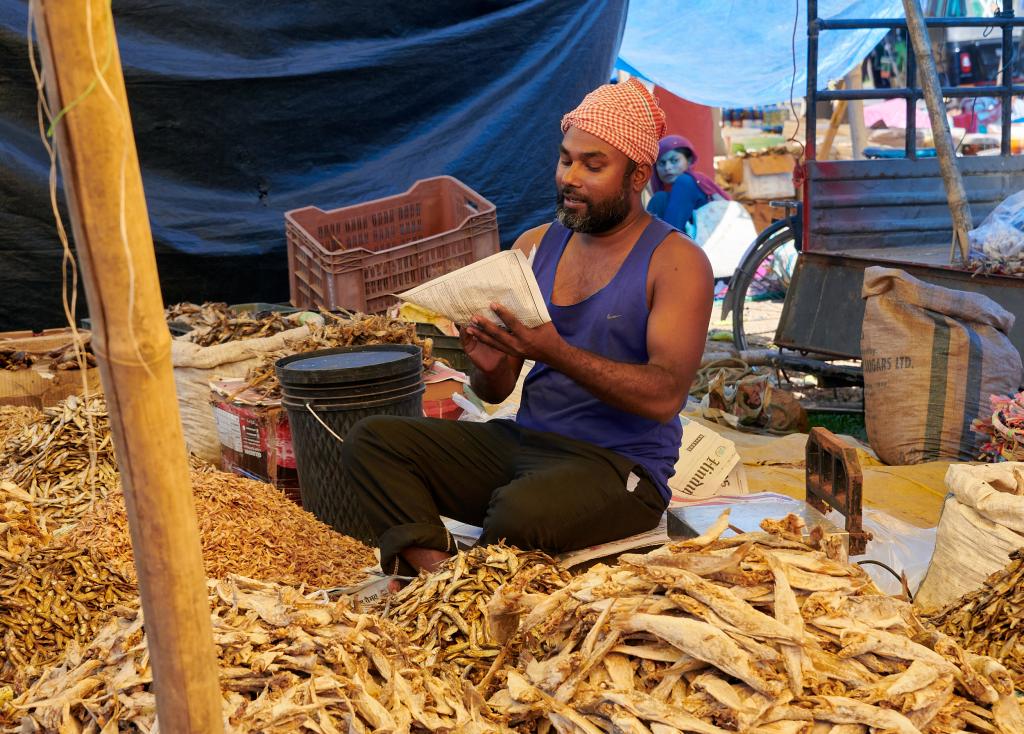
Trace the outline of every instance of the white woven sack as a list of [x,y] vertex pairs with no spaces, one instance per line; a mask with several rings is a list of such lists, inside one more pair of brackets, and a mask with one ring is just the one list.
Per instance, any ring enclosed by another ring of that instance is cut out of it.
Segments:
[[309,335],[308,327],[303,326],[263,338],[237,341],[205,347],[180,339],[172,341],[172,361],[179,408],[186,445],[190,451],[200,458],[215,464],[220,464],[220,443],[213,411],[210,402],[211,393],[209,384],[211,380],[244,377],[250,368],[256,366],[263,354],[287,349],[288,345]]
[[1024,534],[1024,496],[1014,493],[1024,490],[1024,462],[1003,462],[998,464],[978,465],[954,464],[949,467],[945,481],[947,487],[960,502],[972,508],[988,520],[1008,528],[1019,534]]
[[1024,537],[1004,526],[987,519],[969,506],[960,502],[953,496],[948,496],[938,526],[936,544],[928,571],[914,599],[914,604],[924,612],[942,608],[965,594],[980,588],[988,576],[1009,564],[1009,554],[1014,550],[1024,546]]

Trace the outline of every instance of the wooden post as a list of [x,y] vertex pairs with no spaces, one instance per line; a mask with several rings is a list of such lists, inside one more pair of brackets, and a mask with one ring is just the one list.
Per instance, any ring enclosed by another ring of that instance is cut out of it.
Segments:
[[165,321],[154,252],[109,2],[105,0],[32,0],[31,7],[41,51],[48,102],[52,113],[65,112],[56,125],[57,148],[93,327],[92,344],[98,358],[126,502],[152,668],[161,732],[217,734],[223,731],[222,708],[198,530],[170,360],[170,337]]
[[959,254],[960,264],[966,264],[969,256],[968,232],[973,228],[972,217],[965,189],[956,162],[955,151],[951,136],[934,59],[924,18],[917,0],[903,0],[909,35],[917,61],[920,80],[932,128],[934,142],[953,223],[953,236],[951,246],[951,262],[955,263]]
[[[852,151],[852,159],[857,160],[863,159],[863,153],[867,140],[867,130],[864,120],[862,100],[850,100],[847,110],[848,120],[850,131]],[[846,89],[862,89],[862,83],[861,68],[858,66],[845,77]]]
[[848,103],[847,100],[839,100],[836,104],[830,119],[830,123],[825,135],[824,139],[817,154],[818,160],[827,160],[832,158],[832,148],[834,140],[843,119],[846,115]]

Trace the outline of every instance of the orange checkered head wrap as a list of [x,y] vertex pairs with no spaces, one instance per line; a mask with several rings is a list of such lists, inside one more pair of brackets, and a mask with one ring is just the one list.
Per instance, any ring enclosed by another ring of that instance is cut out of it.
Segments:
[[587,95],[578,107],[564,116],[561,123],[561,129],[564,134],[570,127],[575,127],[603,140],[622,152],[634,162],[654,165],[658,156],[660,138],[664,136],[666,124],[665,114],[647,88],[637,78],[631,78],[625,83],[603,85]]

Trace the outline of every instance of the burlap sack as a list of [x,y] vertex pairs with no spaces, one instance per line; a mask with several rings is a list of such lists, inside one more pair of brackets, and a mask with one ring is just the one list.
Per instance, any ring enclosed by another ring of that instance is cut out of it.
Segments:
[[943,607],[965,594],[980,588],[988,576],[1009,564],[1009,554],[1024,544],[1024,496],[1018,495],[1024,463],[1011,462],[985,466],[951,465],[947,471],[946,484],[952,495],[947,498],[937,530],[936,545],[927,574],[915,597],[915,605],[927,611]]
[[284,349],[309,335],[308,327],[303,326],[263,338],[244,340],[203,347],[183,339],[172,340],[172,361],[179,407],[186,444],[190,451],[206,461],[220,464],[220,444],[214,415],[210,402],[210,380],[221,378],[244,377],[249,369],[257,364],[262,355]]
[[862,295],[866,301],[861,343],[864,376],[866,426],[870,445],[885,463],[902,465],[942,459],[966,461],[976,460],[982,437],[971,430],[971,421],[988,408],[990,395],[1015,393],[1021,382],[1021,356],[1006,337],[1016,317],[985,296],[927,284],[898,269],[868,267],[865,272]]

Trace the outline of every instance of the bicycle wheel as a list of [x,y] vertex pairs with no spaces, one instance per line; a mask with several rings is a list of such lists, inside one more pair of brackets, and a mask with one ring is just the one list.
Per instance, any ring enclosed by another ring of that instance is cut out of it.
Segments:
[[737,270],[730,285],[731,295],[733,340],[737,349],[766,348],[773,346],[786,295],[794,272],[798,255],[796,233],[791,222],[772,233],[762,242],[754,247]]

